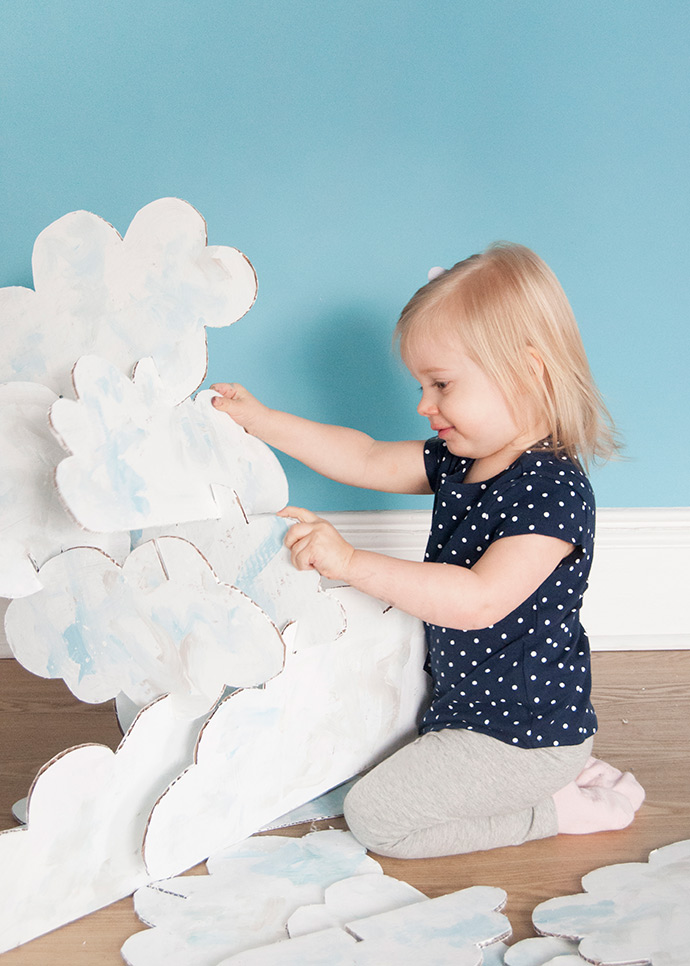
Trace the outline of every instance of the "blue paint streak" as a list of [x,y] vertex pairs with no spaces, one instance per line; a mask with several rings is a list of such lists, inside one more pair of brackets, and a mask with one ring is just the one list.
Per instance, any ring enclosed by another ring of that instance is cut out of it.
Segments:
[[236,582],[238,587],[250,596],[253,583],[277,554],[281,551],[285,535],[289,527],[289,523],[278,520],[273,531],[268,535],[243,564],[237,576]]
[[[258,859],[252,867],[253,872],[270,877],[284,878],[296,885],[323,884],[325,878],[332,882],[355,875],[361,865],[363,856],[358,852],[344,854],[335,850],[324,853],[306,851],[297,839],[295,842],[286,844],[279,850],[268,854]],[[233,857],[252,857],[252,853],[248,851],[244,856],[239,852],[234,852]]]
[[[84,638],[82,635],[80,623],[76,622],[67,627],[62,634],[67,646],[67,654],[72,661],[79,667],[79,681],[81,682],[85,676],[96,673],[95,663]],[[52,676],[62,676],[58,670],[58,674]]]

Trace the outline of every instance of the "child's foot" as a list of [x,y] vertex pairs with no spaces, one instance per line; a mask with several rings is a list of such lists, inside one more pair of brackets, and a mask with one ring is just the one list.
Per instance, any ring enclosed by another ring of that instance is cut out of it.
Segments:
[[584,768],[576,778],[575,783],[581,788],[588,788],[599,787],[611,789],[623,795],[629,800],[635,812],[639,809],[645,798],[645,791],[631,772],[624,773],[608,763],[599,759],[590,757]]
[[623,795],[609,788],[596,786],[582,788],[573,781],[552,796],[555,803],[558,823],[558,832],[566,834],[588,834],[601,831],[623,829],[633,821],[635,811],[629,800]]
[[574,781],[554,794],[559,832],[567,834],[587,834],[599,831],[622,829],[631,823],[645,796],[644,789],[630,772],[623,773],[606,762],[591,757],[581,772]]

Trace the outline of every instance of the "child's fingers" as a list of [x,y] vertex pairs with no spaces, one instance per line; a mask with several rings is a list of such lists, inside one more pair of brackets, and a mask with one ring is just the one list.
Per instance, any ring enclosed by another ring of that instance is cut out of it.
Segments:
[[291,506],[287,506],[277,514],[281,516],[295,519],[303,523],[314,523],[320,519],[317,514],[305,508]]
[[311,535],[307,534],[295,542],[290,549],[293,566],[298,570],[314,569],[310,536]]
[[246,392],[240,384],[234,383],[217,383],[210,386],[211,390],[219,394],[226,399],[236,399],[241,397],[243,392],[246,397]]
[[312,532],[313,527],[309,524],[301,523],[297,523],[290,528],[285,536],[284,543],[287,549],[293,552],[298,542],[302,541],[309,536]]

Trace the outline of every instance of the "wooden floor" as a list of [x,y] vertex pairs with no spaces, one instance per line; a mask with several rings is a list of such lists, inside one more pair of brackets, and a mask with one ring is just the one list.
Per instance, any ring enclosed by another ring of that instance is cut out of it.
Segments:
[[[532,935],[531,912],[536,904],[548,898],[580,891],[580,877],[593,869],[616,862],[644,861],[652,849],[690,837],[690,651],[594,653],[594,701],[601,725],[594,752],[622,769],[632,770],[647,790],[647,799],[632,826],[624,831],[587,836],[561,836],[517,847],[436,860],[380,860],[385,872],[411,883],[431,897],[477,884],[503,887],[509,896],[505,912],[513,926],[513,942]],[[11,660],[0,660],[0,828],[12,827],[11,804],[25,795],[38,768],[59,751],[76,744],[96,741],[115,747],[121,739],[111,705],[89,706],[77,702],[60,682],[37,680]],[[2,966],[41,966],[121,964],[120,947],[128,936],[141,928],[129,898],[3,955]],[[341,819],[320,826],[344,827]],[[308,828],[298,827],[294,834],[303,834]]]

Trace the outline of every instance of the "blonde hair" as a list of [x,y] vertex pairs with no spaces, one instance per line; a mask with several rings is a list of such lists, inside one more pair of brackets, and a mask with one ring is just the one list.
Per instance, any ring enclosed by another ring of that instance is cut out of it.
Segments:
[[[471,256],[419,289],[402,311],[395,332],[403,359],[417,338],[434,338],[443,333],[458,338],[467,354],[500,386],[508,401],[525,393],[536,401],[549,428],[549,449],[558,454],[565,454],[586,467],[592,459],[607,460],[620,450],[616,428],[593,379],[572,308],[555,274],[532,250],[520,245],[502,242],[493,244],[483,253]],[[543,373],[538,373],[535,357],[543,363]]]

